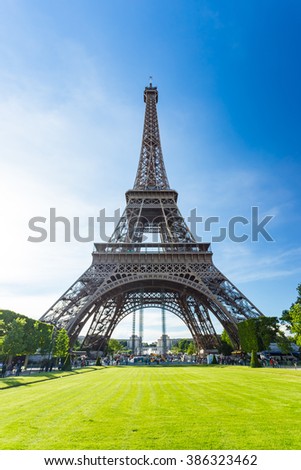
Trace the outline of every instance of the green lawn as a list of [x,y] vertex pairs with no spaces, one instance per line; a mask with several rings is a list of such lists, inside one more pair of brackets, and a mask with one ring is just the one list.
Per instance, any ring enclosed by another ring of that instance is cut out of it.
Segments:
[[0,449],[184,449],[188,450],[199,449],[301,449],[301,370],[269,369],[253,369],[246,367],[217,366],[213,367],[112,367],[41,382],[33,382],[23,386],[0,390],[1,404],[1,420]]
[[86,368],[71,370],[73,371],[63,371],[53,370],[52,372],[48,372],[34,373],[26,375],[22,374],[17,377],[13,375],[5,377],[4,379],[0,379],[0,391],[3,389],[36,383],[38,382],[42,382],[47,380],[65,377],[72,375],[76,375],[89,372],[94,371],[98,369],[97,367],[84,367]]

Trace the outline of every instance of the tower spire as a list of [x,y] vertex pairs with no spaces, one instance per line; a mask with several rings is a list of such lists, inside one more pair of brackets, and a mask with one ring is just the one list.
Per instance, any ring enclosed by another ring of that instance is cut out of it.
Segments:
[[160,139],[157,111],[156,105],[158,101],[158,94],[157,87],[153,87],[152,82],[152,77],[150,77],[150,82],[149,87],[146,87],[144,91],[144,102],[146,103],[143,132],[142,143],[138,168],[133,190],[165,190],[170,189],[164,163]]

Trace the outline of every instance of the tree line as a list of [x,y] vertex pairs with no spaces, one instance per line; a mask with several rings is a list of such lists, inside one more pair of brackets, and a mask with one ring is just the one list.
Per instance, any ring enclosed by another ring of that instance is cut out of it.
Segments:
[[[268,350],[270,344],[275,342],[284,354],[288,354],[292,352],[294,343],[301,348],[301,283],[297,288],[298,295],[296,302],[292,304],[289,310],[283,310],[281,318],[273,317],[266,317],[252,318],[238,323],[238,331],[241,350],[251,354],[251,367],[259,367],[257,352]],[[225,330],[221,336],[221,353],[230,354],[233,347],[230,339]]]
[[55,357],[65,358],[68,354],[69,350],[69,338],[65,329],[56,329],[53,325],[38,321],[12,311],[4,310],[0,312],[0,354],[2,361],[18,356],[25,356],[32,355],[38,352],[43,355],[47,355]]

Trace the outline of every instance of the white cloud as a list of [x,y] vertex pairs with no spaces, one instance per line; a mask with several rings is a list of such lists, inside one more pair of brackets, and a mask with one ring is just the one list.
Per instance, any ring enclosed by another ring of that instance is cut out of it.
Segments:
[[43,243],[29,243],[28,236],[37,236],[28,227],[29,220],[36,216],[45,217],[48,225],[50,208],[56,208],[56,213],[72,221],[74,217],[80,217],[80,235],[86,236],[88,217],[98,217],[100,209],[105,208],[109,216],[124,203],[124,195],[116,191],[116,187],[127,189],[128,183],[134,179],[130,166],[124,163],[132,158],[137,161],[137,154],[132,157],[126,134],[132,126],[131,122],[134,111],[106,96],[89,67],[83,70],[82,63],[77,65],[82,78],[68,90],[68,94],[62,102],[53,101],[52,90],[27,77],[14,80],[18,85],[9,89],[2,83],[5,93],[0,96],[0,137],[2,145],[1,162],[1,198],[0,213],[1,221],[0,244],[0,258],[1,308],[12,309],[38,318],[76,279],[90,265],[93,243],[79,243],[72,238],[70,243],[64,243],[62,230],[58,231],[58,241],[50,244],[49,237]]
[[255,281],[279,279],[295,275],[301,272],[301,249],[299,248],[283,251],[274,246],[269,251],[267,247],[264,251],[257,249],[256,245],[246,245],[241,243],[231,244],[224,243],[222,249],[218,250],[218,255],[213,258],[217,258],[216,264],[232,282],[241,284]]

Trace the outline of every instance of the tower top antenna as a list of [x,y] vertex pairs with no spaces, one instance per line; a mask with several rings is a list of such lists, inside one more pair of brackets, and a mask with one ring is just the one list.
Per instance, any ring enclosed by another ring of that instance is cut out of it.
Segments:
[[152,82],[153,78],[151,75],[149,78],[149,85],[151,89],[152,87]]

